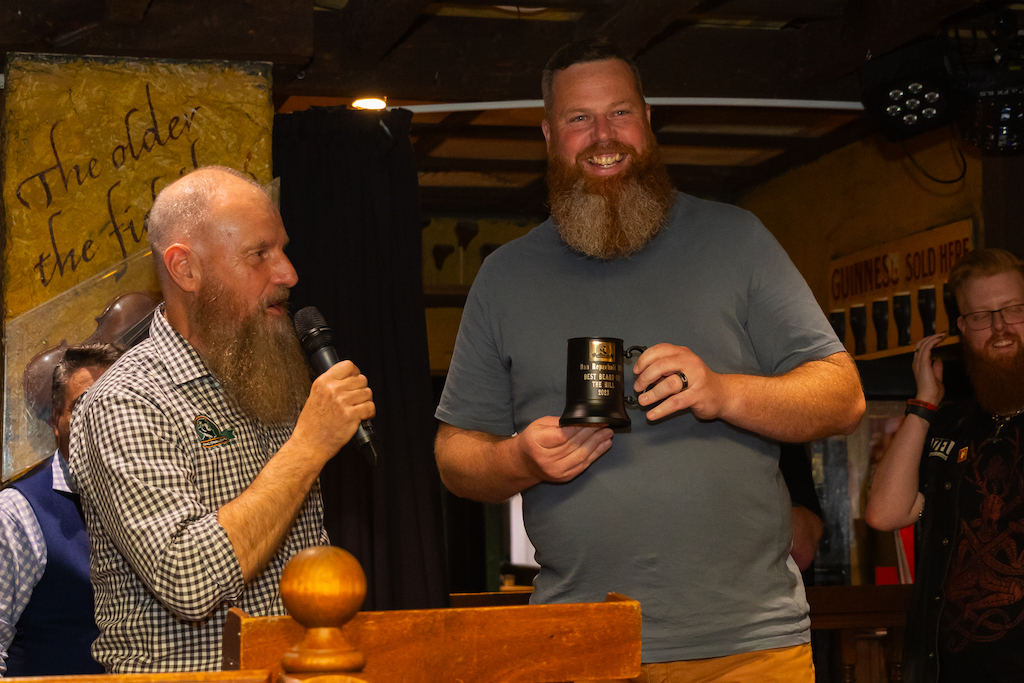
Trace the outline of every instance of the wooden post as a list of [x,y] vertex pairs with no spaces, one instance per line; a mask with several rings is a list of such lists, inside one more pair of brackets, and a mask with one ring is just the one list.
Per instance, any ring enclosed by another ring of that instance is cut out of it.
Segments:
[[281,592],[284,605],[293,618],[306,628],[304,639],[283,655],[281,663],[284,670],[279,679],[279,683],[293,683],[330,673],[333,683],[367,683],[365,678],[351,675],[362,671],[366,661],[362,653],[351,646],[342,633],[341,627],[355,616],[364,601],[366,590],[365,575],[357,560],[341,547],[321,546],[306,549],[295,555],[286,566],[281,577]]

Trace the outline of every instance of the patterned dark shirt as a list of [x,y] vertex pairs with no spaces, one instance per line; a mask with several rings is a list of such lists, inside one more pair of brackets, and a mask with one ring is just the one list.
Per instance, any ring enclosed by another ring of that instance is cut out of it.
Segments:
[[[958,519],[951,540],[951,552],[944,582],[945,605],[939,623],[939,651],[944,679],[962,681],[975,679],[988,681],[1019,680],[1024,657],[1024,534],[1024,465],[1020,448],[1021,429],[1019,423],[1001,427],[997,437],[991,426],[975,436],[964,455],[957,507]],[[1001,663],[1005,672],[1014,672],[1000,679],[1000,671],[986,671],[996,662]]]
[[1020,446],[1024,430],[1024,414],[1010,420],[996,420],[973,404],[945,407],[931,426],[922,457],[920,485],[925,497],[912,606],[904,633],[903,680],[909,683],[974,683],[1018,683],[1024,670],[1024,459]]
[[253,616],[285,614],[278,587],[284,564],[299,550],[326,543],[319,483],[315,484],[287,537],[261,574],[246,585],[227,534],[217,521],[218,509],[246,489],[292,433],[292,425],[272,428],[249,419],[230,401],[195,349],[168,324],[161,312],[154,316],[149,338],[128,352],[94,386],[73,414],[70,468],[80,491],[91,543],[91,570],[100,635],[93,647],[93,656],[114,673],[220,670],[222,630],[227,609],[235,605]]

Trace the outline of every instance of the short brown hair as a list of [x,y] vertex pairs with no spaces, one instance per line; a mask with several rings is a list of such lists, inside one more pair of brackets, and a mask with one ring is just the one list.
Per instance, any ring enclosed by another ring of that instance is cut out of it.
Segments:
[[100,367],[107,369],[124,353],[124,349],[119,345],[108,343],[95,343],[67,347],[61,359],[54,368],[52,380],[51,403],[51,420],[55,426],[65,403],[68,383],[72,375],[80,369],[90,367]]
[[1005,272],[1017,272],[1024,278],[1024,262],[1012,253],[1003,249],[995,248],[987,248],[967,252],[954,266],[950,272],[947,283],[955,295],[958,305],[962,311],[962,297],[967,281],[981,277],[990,277]]
[[632,73],[637,93],[643,102],[644,98],[639,70],[633,60],[607,39],[603,37],[594,37],[573,42],[562,47],[554,53],[547,63],[542,73],[542,94],[545,112],[549,111],[551,105],[553,81],[556,74],[576,64],[603,61],[613,59],[621,61],[629,67]]

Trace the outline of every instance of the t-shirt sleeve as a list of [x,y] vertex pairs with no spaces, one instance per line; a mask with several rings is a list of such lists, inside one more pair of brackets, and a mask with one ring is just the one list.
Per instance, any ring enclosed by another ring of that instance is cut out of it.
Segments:
[[437,419],[462,429],[478,431],[501,436],[509,436],[515,432],[512,387],[509,360],[502,355],[498,321],[488,302],[487,292],[495,283],[486,261],[472,287],[463,313],[450,367],[440,401],[435,413]]
[[755,257],[749,282],[747,330],[760,366],[766,375],[779,375],[789,371],[808,361],[817,360],[845,350],[803,278],[779,243],[759,222],[751,216],[757,224],[751,235]]

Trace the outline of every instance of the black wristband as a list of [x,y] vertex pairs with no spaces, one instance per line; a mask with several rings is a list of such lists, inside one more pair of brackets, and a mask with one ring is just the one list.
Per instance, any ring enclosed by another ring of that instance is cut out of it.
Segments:
[[935,415],[935,411],[920,405],[908,404],[905,411],[905,415],[913,414],[918,416],[931,423]]

